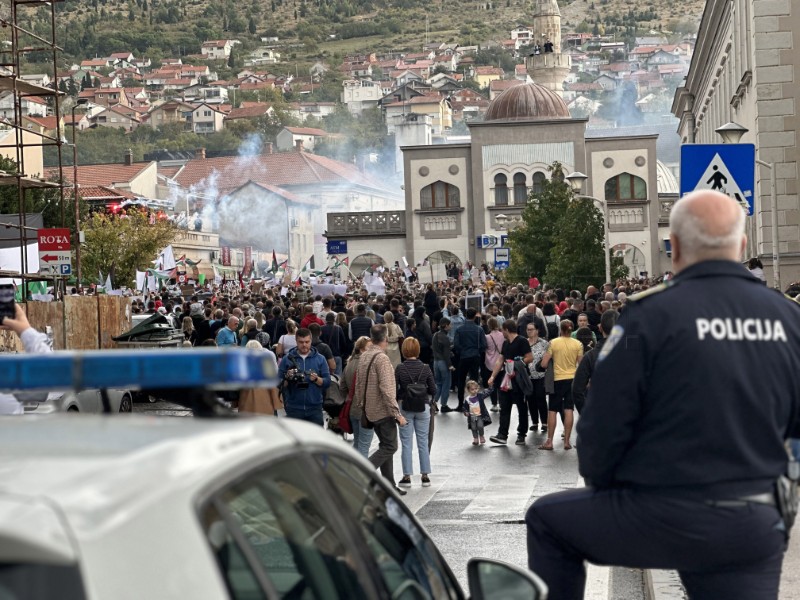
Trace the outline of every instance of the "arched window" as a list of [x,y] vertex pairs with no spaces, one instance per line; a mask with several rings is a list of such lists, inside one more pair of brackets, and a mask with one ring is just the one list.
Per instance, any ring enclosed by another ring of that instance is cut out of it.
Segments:
[[609,179],[605,183],[605,200],[612,201],[647,200],[647,188],[645,180],[629,173],[623,173]]
[[460,194],[459,189],[455,186],[442,181],[437,181],[421,189],[421,209],[449,208],[455,208],[460,207]]
[[518,173],[513,176],[514,192],[514,205],[523,205],[527,203],[528,191],[526,185],[526,175],[523,173]]
[[532,181],[532,191],[534,195],[538,195],[542,193],[544,189],[544,183],[546,180],[546,175],[542,172],[537,172],[533,174]]
[[494,187],[495,205],[500,206],[508,206],[508,194],[507,177],[503,174],[499,174],[494,177]]
[[350,271],[355,274],[359,275],[367,269],[374,268],[381,266],[385,266],[386,262],[378,255],[369,253],[359,255],[353,259],[349,266]]

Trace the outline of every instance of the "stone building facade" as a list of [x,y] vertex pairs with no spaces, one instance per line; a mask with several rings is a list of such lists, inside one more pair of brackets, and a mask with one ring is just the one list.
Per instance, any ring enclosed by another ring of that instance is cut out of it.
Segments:
[[[507,89],[490,104],[483,122],[470,124],[471,139],[468,143],[403,146],[405,210],[382,213],[329,214],[326,235],[329,240],[347,240],[351,264],[391,264],[405,257],[409,264],[432,263],[435,280],[442,276],[441,263],[450,261],[494,264],[496,247],[480,248],[477,241],[480,236],[494,236],[498,247],[512,222],[520,217],[531,192],[537,190],[550,175],[548,168],[555,160],[561,163],[565,172],[580,171],[590,176],[585,193],[607,203],[611,246],[635,274],[660,274],[669,269],[669,249],[665,244],[667,213],[677,194],[676,184],[668,170],[657,162],[655,135],[616,137],[586,137],[586,119],[572,119],[563,100],[548,88],[534,83]],[[421,277],[428,278],[428,269],[420,269]]]
[[[800,4],[791,0],[732,0],[728,2],[706,2],[691,66],[684,85],[677,90],[671,111],[680,119],[679,132],[683,143],[722,143],[715,129],[732,120],[749,130],[740,141],[755,144],[758,159],[772,165],[775,170],[781,278],[783,286],[800,278],[800,205],[798,201],[797,138],[799,126],[797,100],[800,89],[800,62],[795,45],[800,39]],[[772,283],[772,262],[771,191],[770,168],[760,165],[756,171],[755,216],[748,218],[749,255],[760,257],[765,266],[768,282]]]

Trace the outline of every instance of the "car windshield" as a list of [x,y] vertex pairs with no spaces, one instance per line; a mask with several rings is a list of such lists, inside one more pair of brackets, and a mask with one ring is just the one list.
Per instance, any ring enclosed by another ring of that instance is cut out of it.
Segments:
[[0,600],[84,600],[86,597],[78,565],[63,566],[28,563],[0,563]]

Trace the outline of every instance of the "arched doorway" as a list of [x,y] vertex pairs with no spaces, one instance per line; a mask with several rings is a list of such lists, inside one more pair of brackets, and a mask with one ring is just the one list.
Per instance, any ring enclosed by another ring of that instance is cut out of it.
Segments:
[[354,276],[358,276],[371,267],[386,266],[385,261],[378,255],[370,253],[364,253],[354,258],[350,264],[349,267]]
[[[420,270],[427,270],[428,275],[433,271],[433,281],[439,281],[446,280],[447,276],[446,269],[447,265],[453,262],[460,268],[462,267],[462,262],[454,253],[447,251],[436,251],[427,256],[425,260],[430,266],[426,269]],[[422,279],[425,280],[427,279],[423,274]]]
[[625,243],[612,246],[612,256],[617,259],[621,259],[623,263],[628,269],[628,277],[638,277],[647,270],[644,253],[633,245]]

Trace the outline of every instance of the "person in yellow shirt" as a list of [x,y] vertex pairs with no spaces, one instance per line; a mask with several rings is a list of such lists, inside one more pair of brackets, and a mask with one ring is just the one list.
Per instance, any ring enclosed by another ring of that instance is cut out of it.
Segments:
[[572,449],[570,438],[573,426],[574,406],[572,395],[572,383],[579,364],[583,356],[583,343],[571,337],[573,325],[569,319],[561,320],[559,337],[551,341],[549,350],[542,356],[541,367],[546,369],[552,359],[554,367],[554,393],[549,395],[548,410],[548,437],[545,443],[537,447],[543,450],[553,450],[553,438],[558,414],[563,410],[564,430],[564,450]]

